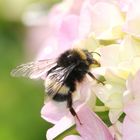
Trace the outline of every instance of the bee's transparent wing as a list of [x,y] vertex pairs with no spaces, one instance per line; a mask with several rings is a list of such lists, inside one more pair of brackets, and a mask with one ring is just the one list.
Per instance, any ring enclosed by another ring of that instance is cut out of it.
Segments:
[[74,68],[76,66],[74,65],[70,65],[70,66],[65,68],[61,67],[59,67],[54,70],[48,75],[46,79],[45,86],[46,90],[45,90],[49,96],[53,97],[53,96],[59,92],[63,87],[63,94],[67,94],[68,88],[67,86],[66,88],[65,81]]
[[57,65],[56,62],[56,60],[54,59],[49,59],[47,60],[40,60],[33,62],[31,62],[17,66],[16,68],[11,71],[11,75],[13,76],[20,77],[18,76],[28,77],[32,79],[43,78],[51,68]]

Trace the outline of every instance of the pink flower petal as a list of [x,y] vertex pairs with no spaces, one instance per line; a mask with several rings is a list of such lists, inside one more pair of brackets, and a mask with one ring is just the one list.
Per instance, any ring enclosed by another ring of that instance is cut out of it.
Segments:
[[81,7],[84,1],[82,0],[64,0],[69,2],[72,1],[72,3],[70,9],[70,14],[74,14],[79,15],[79,13],[81,9]]
[[82,85],[78,88],[77,89],[77,93],[81,94],[80,95],[80,97],[78,101],[80,101],[84,103],[84,104],[88,104],[92,109],[95,105],[96,103],[96,97],[92,90],[93,90],[93,78],[92,80],[91,78],[92,82],[87,79],[88,80],[82,81],[84,82],[80,84]]
[[115,39],[120,38],[121,34],[121,27],[123,22],[123,18],[120,11],[119,10],[117,6],[109,1],[102,0],[96,1],[86,0],[88,1],[85,1],[81,9],[80,20],[80,30],[83,35],[83,33],[87,34],[91,33],[95,33],[95,36],[100,39]]
[[82,106],[84,107],[81,107],[79,111],[77,113],[79,117],[81,122],[82,122],[82,124],[81,126],[77,120],[76,121],[76,128],[83,139],[86,140],[113,140],[112,136],[111,135],[111,134],[108,129],[103,122],[99,119],[94,112],[90,110],[87,106]]
[[140,88],[139,84],[140,82],[140,71],[138,71],[133,79],[129,79],[128,82],[128,89],[131,90],[131,91],[135,98],[136,98],[140,97]]
[[123,123],[123,139],[121,140],[140,140],[140,123],[136,123],[134,122],[130,119],[128,119],[130,118],[126,116]]
[[68,15],[70,16],[67,16],[64,18],[60,27],[59,33],[58,34],[58,38],[60,46],[66,49],[67,47],[67,49],[70,48],[74,40],[78,39],[78,27],[79,21],[78,16],[72,15]]
[[126,16],[126,20],[123,28],[125,32],[126,32],[139,38],[140,38],[140,9],[139,11],[140,1],[138,0],[132,0],[130,4],[129,2],[129,6],[128,11]]
[[85,140],[83,138],[77,135],[69,135],[71,136],[67,136],[62,140]]
[[80,37],[85,37],[89,34],[91,27],[91,23],[92,23],[91,19],[92,21],[91,17],[90,13],[91,15],[89,8],[89,1],[85,1],[83,5],[82,6],[80,14],[80,18],[79,21],[80,19],[79,28],[79,33]]
[[[70,113],[69,113],[60,120],[56,122],[56,124],[51,128],[47,131],[47,138],[48,140],[52,140],[59,135],[69,128],[74,125],[75,122],[76,120],[76,128],[80,134],[82,138],[82,139],[87,140],[100,140],[98,139],[107,140],[113,140],[113,139],[108,129],[102,121],[97,117],[95,113],[93,113],[86,105],[82,105],[79,109],[80,102],[79,104],[78,102],[76,106],[79,107],[76,110],[77,113],[79,118],[82,123],[82,125],[80,125],[80,124],[76,117],[74,118]],[[73,120],[75,119],[75,121]]]
[[42,45],[42,50],[41,48],[38,54],[36,59],[38,60],[53,59],[58,57],[61,53],[62,51],[63,53],[63,48],[60,49],[58,45],[58,42],[56,37],[54,36],[50,37],[49,37],[45,40],[47,41],[44,41]]
[[139,122],[140,124],[140,98],[133,100],[125,105],[124,107],[124,111],[129,118],[135,122]]
[[118,2],[122,11],[127,12],[129,8],[129,6],[133,0],[118,0]]
[[56,103],[53,101],[49,101],[49,102],[45,104],[41,111],[41,114],[42,118],[43,118],[47,121],[55,124],[56,123],[69,112],[66,108],[66,103]]

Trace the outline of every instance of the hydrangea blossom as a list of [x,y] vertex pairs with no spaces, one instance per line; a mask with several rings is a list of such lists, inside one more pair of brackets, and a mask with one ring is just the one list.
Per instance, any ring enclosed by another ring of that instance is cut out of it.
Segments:
[[[130,77],[129,78],[127,81],[127,90],[125,91],[125,95],[127,98],[127,102],[125,99],[124,102],[124,111],[126,114],[123,125],[123,131],[124,139],[128,138],[127,139],[129,140],[136,139],[136,140],[140,138],[140,133],[139,135],[140,127],[140,96],[139,87],[138,83],[140,82],[140,69],[136,74]],[[126,137],[130,134],[128,133],[131,133],[131,136],[130,137]]]
[[[35,25],[35,28],[42,26],[43,32],[39,30],[30,36],[34,38],[34,34],[38,35],[45,34],[45,36],[42,40],[40,48],[41,48],[36,59],[44,59],[57,57],[60,54],[66,50],[77,46],[82,48],[94,51],[99,52],[102,57],[98,58],[101,64],[101,67],[92,69],[92,71],[96,76],[103,75],[105,85],[99,84],[89,78],[86,79],[78,88],[73,99],[74,101],[74,107],[77,113],[84,125],[79,125],[78,121],[71,115],[66,107],[66,102],[58,103],[51,101],[47,101],[41,111],[41,115],[45,120],[54,124],[54,126],[47,131],[47,140],[52,140],[68,129],[76,124],[76,129],[79,135],[71,135],[64,138],[64,140],[122,140],[140,140],[140,118],[139,105],[140,100],[139,96],[140,62],[140,9],[139,11],[140,4],[140,0],[64,0],[60,3],[55,5],[50,11],[47,16],[43,16],[39,19],[40,23]],[[96,112],[108,111],[108,120],[111,123],[104,122],[96,114]],[[96,104],[99,99],[103,106],[98,106]],[[38,38],[35,38],[34,43],[36,43]],[[126,116],[124,118],[120,115]]]

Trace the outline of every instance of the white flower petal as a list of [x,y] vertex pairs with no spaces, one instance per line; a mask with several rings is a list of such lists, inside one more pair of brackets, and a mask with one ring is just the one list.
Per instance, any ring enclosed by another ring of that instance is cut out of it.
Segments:
[[74,118],[71,117],[71,115],[68,115],[64,117],[59,121],[51,128],[47,131],[47,136],[46,134],[47,140],[52,140],[65,131],[71,127],[75,124]]
[[77,135],[69,135],[71,136],[67,136],[62,140],[85,140],[83,138]]

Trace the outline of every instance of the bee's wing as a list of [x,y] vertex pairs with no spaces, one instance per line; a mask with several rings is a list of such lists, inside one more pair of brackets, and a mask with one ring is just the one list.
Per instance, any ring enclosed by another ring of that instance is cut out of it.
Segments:
[[46,90],[44,91],[46,91],[48,95],[52,97],[56,94],[63,88],[63,93],[61,94],[67,94],[68,90],[68,87],[66,87],[65,82],[65,81],[69,75],[72,70],[74,69],[75,65],[70,65],[70,66],[65,68],[61,67],[59,67],[52,71],[47,77],[45,82],[45,86]]
[[32,79],[35,79],[43,77],[52,67],[56,66],[56,60],[54,59],[49,59],[47,60],[40,60],[33,62],[31,62],[17,66],[16,68],[11,71],[11,75],[13,76],[20,77],[18,76],[28,77]]

